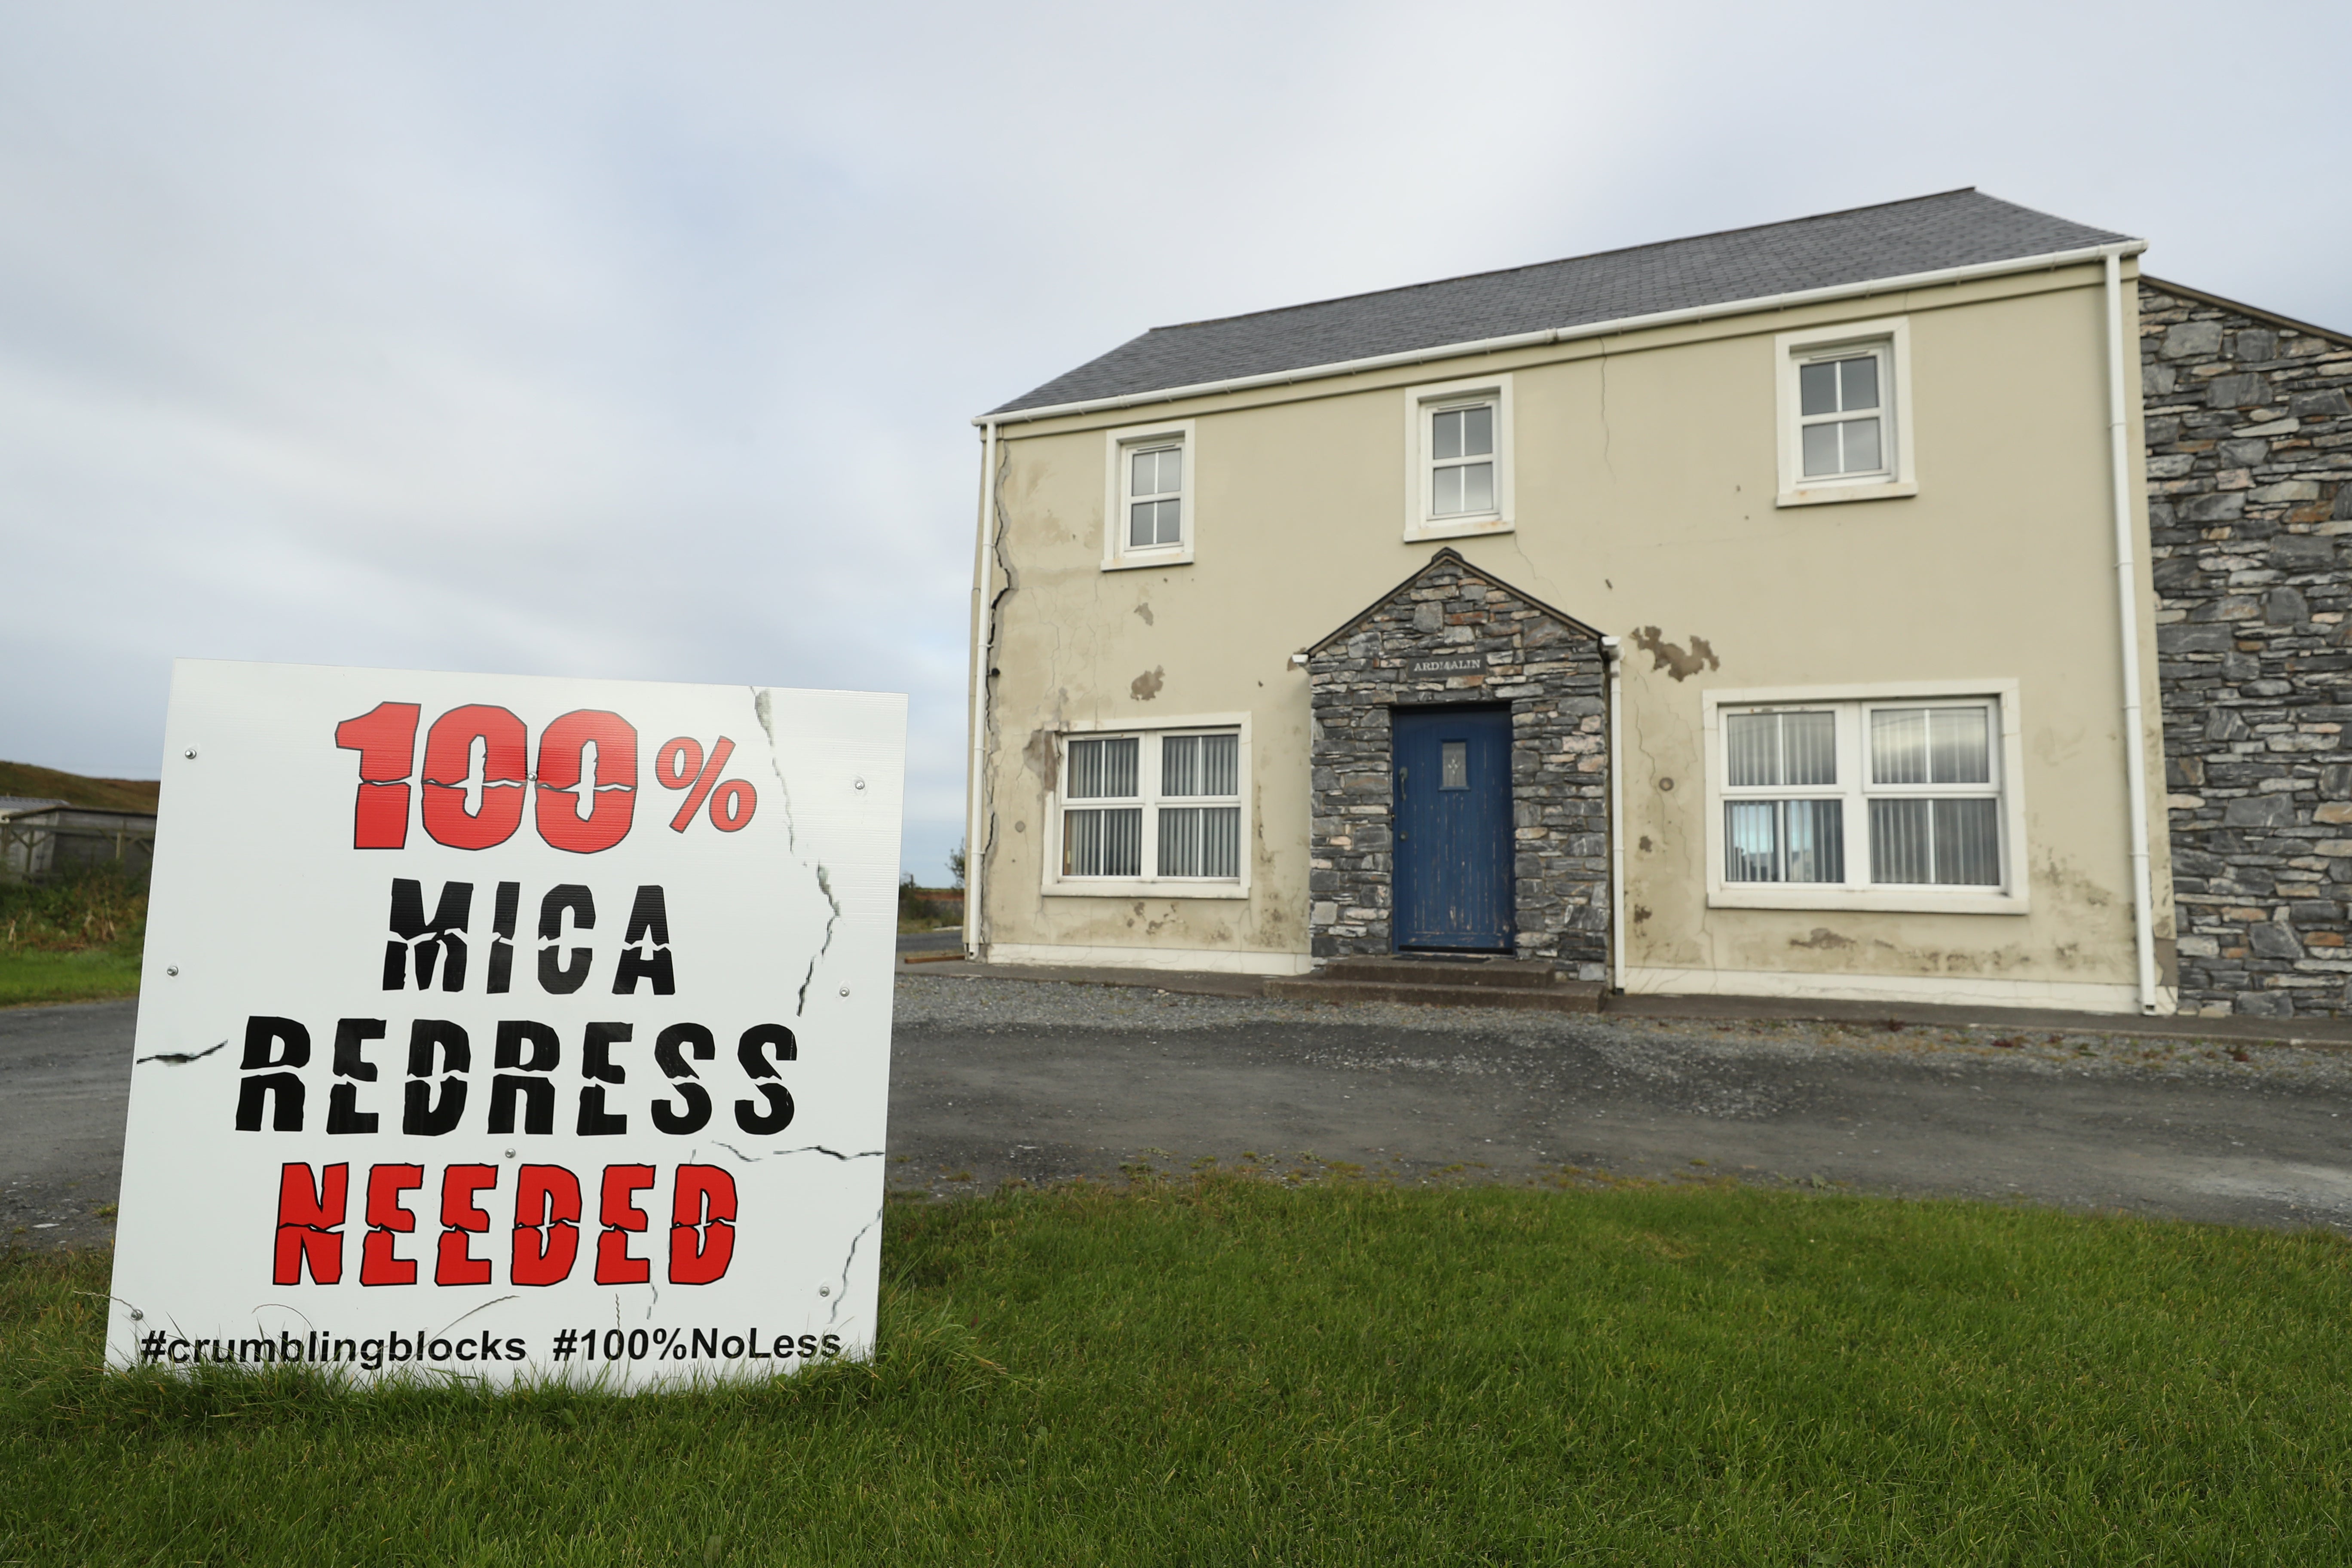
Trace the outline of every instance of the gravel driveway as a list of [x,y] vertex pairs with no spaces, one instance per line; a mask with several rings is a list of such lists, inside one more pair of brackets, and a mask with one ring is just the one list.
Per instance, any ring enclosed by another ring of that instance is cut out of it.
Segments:
[[[2242,1224],[2352,1227],[2352,1053],[2322,1048],[1945,1027],[1697,1022],[1263,1001],[904,971],[898,981],[890,1135],[892,1184],[948,1194],[999,1184],[1217,1164],[1290,1171],[1358,1170],[1404,1181],[1546,1180],[1576,1172],[1634,1176],[1728,1175],[1743,1180],[2011,1199]],[[115,1196],[135,1003],[0,1011],[0,1233],[23,1245],[104,1245]]]
[[906,976],[898,984],[890,1138],[895,1182],[942,1193],[1000,1181],[1113,1173],[1139,1163],[1181,1171],[1204,1162],[1293,1169],[1344,1165],[1409,1180],[1538,1180],[1570,1171],[1658,1177],[1701,1173],[1898,1193],[2008,1198],[2242,1224],[2352,1226],[2352,1053],[2318,1048],[1958,1028],[1645,1020],[1487,1011],[1286,1003],[978,978]]

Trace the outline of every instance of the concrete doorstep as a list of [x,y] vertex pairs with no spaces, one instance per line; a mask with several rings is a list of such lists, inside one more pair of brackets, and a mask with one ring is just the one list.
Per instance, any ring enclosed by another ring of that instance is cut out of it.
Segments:
[[1444,979],[1420,977],[1438,965],[1417,960],[1342,960],[1309,975],[1269,976],[1213,972],[981,963],[928,953],[901,955],[922,968],[902,971],[929,977],[999,979],[1143,988],[1173,994],[1323,1002],[1337,1005],[1390,1003],[1417,1005],[1522,1008],[1641,1018],[1709,1020],[1779,1020],[1979,1028],[2000,1032],[2053,1031],[2071,1034],[2352,1047],[2352,1020],[2196,1016],[2148,1016],[2052,1009],[1727,995],[1637,995],[1609,992],[1597,984],[1554,980],[1538,986],[1517,974],[1516,961],[1494,961],[1486,979],[1467,978],[1476,964],[1443,964]]

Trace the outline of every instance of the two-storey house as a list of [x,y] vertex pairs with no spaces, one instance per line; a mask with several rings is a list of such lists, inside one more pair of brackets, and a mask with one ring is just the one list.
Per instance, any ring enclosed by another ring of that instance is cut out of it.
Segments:
[[[2138,240],[1965,192],[1150,331],[984,416],[975,579],[967,942],[987,960],[1296,974],[1350,957],[1516,958],[1599,988],[2162,1012],[2179,1003],[2158,628],[2200,612],[2158,604],[2152,582]],[[2219,967],[2191,1004],[2248,1012],[2227,988],[2285,984],[2230,968],[2220,930],[2195,939]],[[2287,964],[2305,1012],[2341,1005],[2346,980],[2304,945]],[[2284,830],[2323,831],[2315,772]],[[2327,512],[2336,483],[2324,475],[2294,496]],[[2227,346],[2201,325],[2183,341],[2213,359]],[[2295,559],[2331,582],[2333,543]],[[2300,371],[2336,375],[2330,349],[2305,353]],[[2179,655],[2221,659],[2219,633]]]

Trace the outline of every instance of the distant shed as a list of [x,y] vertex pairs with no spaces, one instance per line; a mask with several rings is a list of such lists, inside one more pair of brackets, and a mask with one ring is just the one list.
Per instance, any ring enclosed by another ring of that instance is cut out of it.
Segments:
[[0,796],[0,881],[40,881],[57,874],[104,864],[118,864],[142,878],[152,868],[156,816],[152,813],[87,809],[52,799]]

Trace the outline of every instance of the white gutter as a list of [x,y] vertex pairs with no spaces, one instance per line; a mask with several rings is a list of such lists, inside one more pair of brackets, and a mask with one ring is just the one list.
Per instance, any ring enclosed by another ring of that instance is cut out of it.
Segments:
[[1601,640],[1609,672],[1609,711],[1608,715],[1612,915],[1612,949],[1611,988],[1622,994],[1625,984],[1625,904],[1622,803],[1622,761],[1621,746],[1622,670],[1622,650],[1618,638],[1605,635]]
[[972,416],[972,425],[992,427],[1001,423],[1027,422],[1334,377],[1449,358],[1491,353],[1832,300],[1953,284],[1979,279],[2103,261],[2144,251],[2147,241],[2132,240],[2108,245],[1826,287],[1432,347],[1161,389]]
[[982,828],[986,706],[989,689],[988,644],[996,510],[996,422],[984,423],[982,513],[977,529],[972,626],[971,742],[968,785],[963,942],[967,959],[980,959],[981,912],[985,858]]
[[2153,932],[2152,887],[2137,616],[2138,606],[2127,422],[2123,301],[2120,268],[2121,247],[2107,252],[2105,262],[2113,521],[2116,561],[2128,816],[2138,1004],[2143,1015],[2160,1011]]

